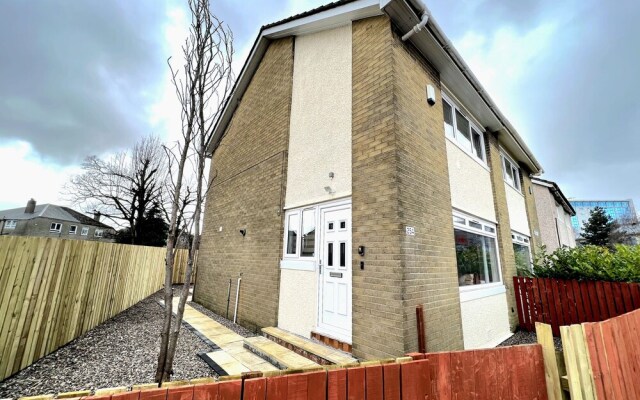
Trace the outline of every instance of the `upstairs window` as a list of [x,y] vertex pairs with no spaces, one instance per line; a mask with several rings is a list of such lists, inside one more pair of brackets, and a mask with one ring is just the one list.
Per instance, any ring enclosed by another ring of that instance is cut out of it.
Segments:
[[75,235],[77,232],[77,226],[75,225],[71,225],[69,229],[69,234],[71,235]]
[[4,229],[15,229],[17,224],[17,221],[15,220],[7,220],[4,225]]
[[96,229],[94,235],[95,237],[99,238],[103,237],[103,230],[101,229]]
[[520,234],[516,232],[512,232],[512,240],[516,267],[519,273],[532,270],[532,260],[530,248],[530,241],[529,237]]
[[87,227],[82,227],[81,234],[81,236],[87,236],[89,232],[89,228]]
[[515,162],[504,154],[501,154],[503,169],[503,173],[505,181],[508,184],[521,193],[520,169],[517,167]]
[[443,99],[443,107],[445,135],[451,139],[466,152],[484,164],[486,161],[484,139],[480,129],[479,129],[457,108],[453,104],[453,102]]
[[57,223],[53,222],[55,223],[51,223],[50,228],[50,232],[54,232],[59,233],[61,232],[62,225],[61,223]]

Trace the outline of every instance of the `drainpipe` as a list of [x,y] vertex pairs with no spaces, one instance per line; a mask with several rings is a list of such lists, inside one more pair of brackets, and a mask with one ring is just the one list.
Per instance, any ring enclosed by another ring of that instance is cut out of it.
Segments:
[[242,273],[241,273],[237,281],[237,288],[235,301],[234,314],[234,318],[233,322],[236,323],[237,323],[237,316],[238,306],[239,294],[240,286],[242,278]]
[[409,31],[402,36],[402,41],[406,41],[413,35],[421,31],[425,27],[428,22],[429,18],[429,12],[425,4],[420,0],[409,0],[419,11],[422,15],[421,17],[421,21],[417,24]]

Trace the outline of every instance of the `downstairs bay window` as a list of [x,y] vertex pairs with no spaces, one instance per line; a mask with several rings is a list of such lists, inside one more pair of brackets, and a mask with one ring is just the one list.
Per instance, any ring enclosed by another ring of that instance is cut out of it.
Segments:
[[497,252],[496,239],[495,233],[496,229],[495,225],[485,221],[481,221],[465,215],[454,215],[454,232],[459,284],[459,286],[468,286],[495,283],[501,282],[500,270]]

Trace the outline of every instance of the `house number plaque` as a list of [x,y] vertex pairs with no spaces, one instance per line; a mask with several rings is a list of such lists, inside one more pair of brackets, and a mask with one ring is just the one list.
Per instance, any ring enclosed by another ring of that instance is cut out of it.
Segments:
[[342,278],[343,274],[344,273],[338,272],[330,272],[330,277],[335,278]]

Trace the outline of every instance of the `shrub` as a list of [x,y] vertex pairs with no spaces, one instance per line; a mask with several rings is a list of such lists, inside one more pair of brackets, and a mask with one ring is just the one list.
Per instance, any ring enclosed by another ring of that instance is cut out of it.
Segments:
[[544,249],[536,254],[533,265],[533,271],[525,275],[546,278],[611,281],[630,282],[640,282],[640,246],[615,245],[612,251],[605,247],[588,245],[574,248],[561,248],[549,254]]

